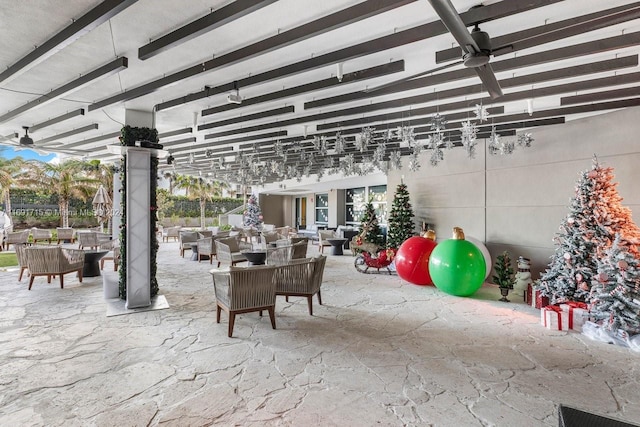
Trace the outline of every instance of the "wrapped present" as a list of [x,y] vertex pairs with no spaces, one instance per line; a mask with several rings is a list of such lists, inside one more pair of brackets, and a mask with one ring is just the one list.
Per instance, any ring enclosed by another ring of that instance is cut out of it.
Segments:
[[527,293],[527,304],[535,308],[540,309],[544,307],[549,305],[549,298],[541,295],[541,290],[531,287],[531,294],[529,294],[529,287]]
[[531,283],[530,283],[527,285],[527,289],[525,293],[525,301],[527,305],[531,305],[532,303],[533,288]]
[[559,306],[555,305],[548,305],[541,309],[541,322],[547,329],[554,330],[569,330],[569,313],[562,310]]
[[568,314],[569,329],[577,330],[578,331],[582,331],[582,327],[584,323],[588,320],[589,312],[587,304],[582,302],[567,302],[559,305],[562,311],[567,312]]

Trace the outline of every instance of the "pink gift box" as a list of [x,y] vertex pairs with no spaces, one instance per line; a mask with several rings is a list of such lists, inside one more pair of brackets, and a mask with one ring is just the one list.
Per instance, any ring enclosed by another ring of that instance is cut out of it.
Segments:
[[553,330],[569,330],[569,315],[568,311],[563,311],[559,306],[553,305],[549,305],[541,309],[541,324],[548,329]]
[[568,321],[569,323],[569,328],[578,331],[582,331],[582,327],[584,322],[588,320],[589,312],[588,307],[586,303],[578,302],[569,302],[558,305],[563,312],[567,312],[569,317]]

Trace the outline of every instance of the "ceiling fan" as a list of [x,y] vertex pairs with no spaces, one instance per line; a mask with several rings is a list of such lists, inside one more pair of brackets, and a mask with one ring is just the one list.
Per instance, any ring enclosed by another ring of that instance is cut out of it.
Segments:
[[40,146],[36,145],[28,133],[29,127],[27,126],[22,126],[25,132],[23,136],[18,139],[19,134],[17,132],[7,136],[0,137],[0,144],[14,147],[18,147],[18,149],[30,149],[35,151],[40,154],[47,154],[50,152],[81,156],[89,154],[89,151],[59,148],[63,144],[59,142],[55,142]]
[[498,98],[504,94],[489,62],[493,49],[489,35],[480,29],[477,23],[470,34],[450,0],[428,0],[443,23],[459,44],[462,51],[462,58],[458,61],[451,63],[382,85],[367,89],[366,92],[373,92],[410,80],[461,64],[476,71],[484,86],[492,99]]

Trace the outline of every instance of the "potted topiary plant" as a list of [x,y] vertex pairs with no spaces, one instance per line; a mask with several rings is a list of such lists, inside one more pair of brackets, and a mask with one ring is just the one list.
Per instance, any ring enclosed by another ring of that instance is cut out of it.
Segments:
[[508,252],[506,251],[497,257],[494,267],[495,274],[492,278],[494,283],[500,287],[502,297],[499,301],[510,302],[507,298],[509,290],[513,283],[514,275],[514,271],[511,265],[511,260]]

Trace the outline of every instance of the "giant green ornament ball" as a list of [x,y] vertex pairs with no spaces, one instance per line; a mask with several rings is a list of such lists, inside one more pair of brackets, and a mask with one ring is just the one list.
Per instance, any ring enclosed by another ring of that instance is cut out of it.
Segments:
[[462,228],[454,227],[454,237],[439,243],[432,252],[429,261],[429,270],[432,281],[437,288],[448,294],[458,296],[469,296],[473,294],[481,287],[485,277],[486,264],[483,253],[471,242],[464,240],[464,234]]

